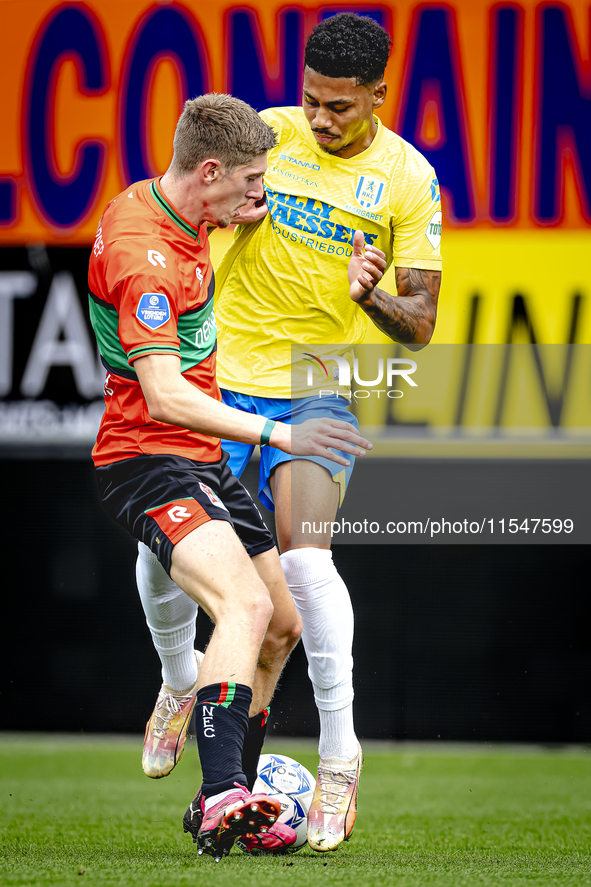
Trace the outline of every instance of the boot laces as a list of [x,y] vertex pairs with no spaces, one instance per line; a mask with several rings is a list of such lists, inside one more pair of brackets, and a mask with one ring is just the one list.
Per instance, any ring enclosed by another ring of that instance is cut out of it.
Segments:
[[320,779],[320,801],[322,812],[328,814],[338,814],[340,805],[345,798],[349,790],[350,785],[354,783],[357,775],[355,770],[349,771],[336,771],[319,768],[318,772]]
[[154,717],[154,721],[153,734],[159,739],[163,739],[170,726],[173,719],[181,710],[182,705],[189,701],[191,697],[178,696],[168,693],[159,700]]

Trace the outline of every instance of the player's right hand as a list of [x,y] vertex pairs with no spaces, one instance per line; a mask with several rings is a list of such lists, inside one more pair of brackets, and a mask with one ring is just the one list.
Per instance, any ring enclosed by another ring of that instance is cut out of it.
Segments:
[[351,462],[334,451],[339,450],[355,456],[365,456],[367,451],[372,449],[372,443],[361,436],[357,430],[349,422],[326,418],[310,419],[300,424],[294,425],[277,424],[271,436],[270,444],[293,455],[306,456],[314,455],[323,457],[347,467]]

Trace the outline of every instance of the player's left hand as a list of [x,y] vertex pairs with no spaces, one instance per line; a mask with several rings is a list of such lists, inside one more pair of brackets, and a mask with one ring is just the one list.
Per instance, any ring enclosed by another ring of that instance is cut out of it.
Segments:
[[372,443],[361,436],[359,432],[351,423],[327,418],[320,419],[309,419],[300,424],[284,425],[277,422],[276,429],[280,426],[288,430],[290,437],[286,445],[276,444],[272,433],[271,438],[271,444],[292,454],[301,456],[312,455],[322,456],[343,466],[348,466],[351,462],[335,451],[336,450],[357,456],[365,456],[367,451],[373,448]]
[[382,277],[386,267],[386,258],[384,253],[375,246],[365,244],[364,236],[362,230],[355,230],[353,245],[353,253],[348,266],[348,278],[350,286],[350,296],[353,301],[359,302],[364,300],[372,291]]
[[231,221],[235,224],[251,223],[259,221],[267,214],[268,210],[264,196],[261,200],[250,199],[247,204],[241,207],[238,212]]

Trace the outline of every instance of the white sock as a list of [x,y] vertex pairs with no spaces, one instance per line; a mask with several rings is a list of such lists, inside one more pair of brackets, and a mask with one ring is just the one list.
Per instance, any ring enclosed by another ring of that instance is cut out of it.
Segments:
[[319,709],[321,743],[319,743],[320,758],[337,758],[350,760],[358,754],[358,744],[354,728],[352,703],[342,709],[328,710]]
[[176,691],[181,692],[192,688],[197,679],[197,667],[194,651],[198,605],[173,582],[150,549],[139,541],[136,569],[136,577],[139,594],[153,642],[161,661],[163,682]]
[[353,612],[348,591],[333,563],[331,551],[317,548],[302,548],[285,552],[280,558],[285,577],[303,622],[302,638],[308,661],[309,673],[320,718],[319,754],[321,758],[335,757],[350,760],[357,754],[358,744],[354,729],[352,708],[353,696],[352,671]]

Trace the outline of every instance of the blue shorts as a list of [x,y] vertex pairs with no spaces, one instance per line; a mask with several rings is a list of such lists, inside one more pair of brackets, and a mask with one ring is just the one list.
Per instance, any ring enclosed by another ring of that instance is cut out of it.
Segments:
[[[357,418],[347,410],[348,400],[335,396],[323,398],[315,397],[296,399],[276,399],[253,396],[222,389],[222,398],[224,403],[239,410],[290,424],[298,424],[310,418],[329,418],[345,421],[358,428]],[[339,453],[352,463],[347,467],[320,456],[293,456],[266,444],[261,449],[259,473],[259,499],[268,510],[275,512],[269,481],[270,475],[277,465],[295,459],[305,459],[316,463],[327,469],[334,481],[340,484],[339,508],[342,503],[353,468],[355,457],[347,453]],[[251,457],[255,447],[249,444],[222,439],[222,449],[229,454],[229,466],[234,475],[239,478],[243,472]]]

